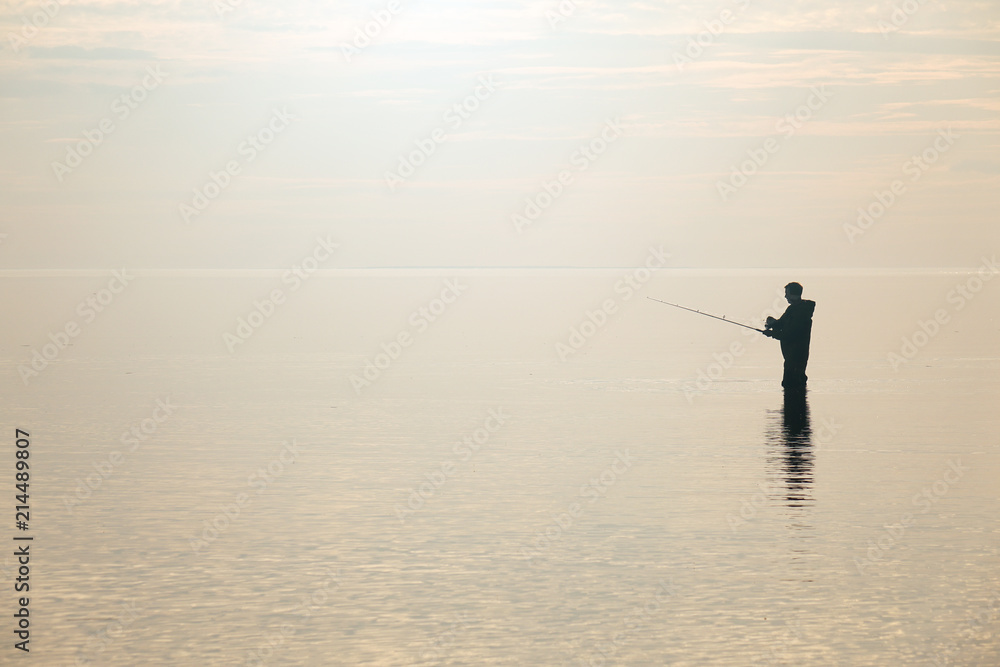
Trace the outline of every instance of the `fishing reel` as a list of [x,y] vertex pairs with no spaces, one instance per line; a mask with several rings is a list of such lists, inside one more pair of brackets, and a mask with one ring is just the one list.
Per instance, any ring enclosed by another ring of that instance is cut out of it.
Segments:
[[765,321],[765,327],[762,332],[765,336],[773,338],[775,333],[773,328],[777,321],[774,317],[768,316]]

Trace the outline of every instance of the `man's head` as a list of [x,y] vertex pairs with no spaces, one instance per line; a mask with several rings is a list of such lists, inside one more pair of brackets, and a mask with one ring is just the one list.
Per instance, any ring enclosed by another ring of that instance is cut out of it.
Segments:
[[795,303],[801,299],[803,289],[800,283],[794,282],[790,282],[785,287],[785,297],[789,304]]

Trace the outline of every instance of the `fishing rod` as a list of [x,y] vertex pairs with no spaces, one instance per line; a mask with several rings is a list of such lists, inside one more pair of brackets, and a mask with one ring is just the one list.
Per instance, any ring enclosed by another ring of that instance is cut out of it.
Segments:
[[726,319],[725,316],[720,317],[672,303],[651,297],[646,297],[649,299],[671,306],[675,307],[719,320],[753,330],[761,333],[765,333],[765,331],[742,323]]

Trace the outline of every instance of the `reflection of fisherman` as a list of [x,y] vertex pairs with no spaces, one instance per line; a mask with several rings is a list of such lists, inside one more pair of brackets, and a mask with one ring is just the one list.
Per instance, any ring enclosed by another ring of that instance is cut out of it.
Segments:
[[766,321],[764,335],[780,340],[782,354],[784,358],[784,372],[782,382],[782,387],[796,389],[805,387],[807,379],[805,372],[808,359],[811,333],[812,317],[815,307],[815,302],[801,298],[803,288],[799,283],[793,282],[785,286],[785,297],[790,305],[779,319],[768,317]]

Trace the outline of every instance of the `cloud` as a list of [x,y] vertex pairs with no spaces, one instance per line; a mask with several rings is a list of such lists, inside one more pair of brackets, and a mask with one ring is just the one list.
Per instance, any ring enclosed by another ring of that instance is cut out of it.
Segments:
[[153,53],[143,50],[114,47],[104,47],[88,48],[70,45],[51,47],[30,47],[27,51],[30,57],[38,59],[102,60],[150,60],[155,58]]
[[976,172],[988,174],[1000,174],[1000,162],[989,160],[964,160],[951,166],[951,171],[966,172]]

